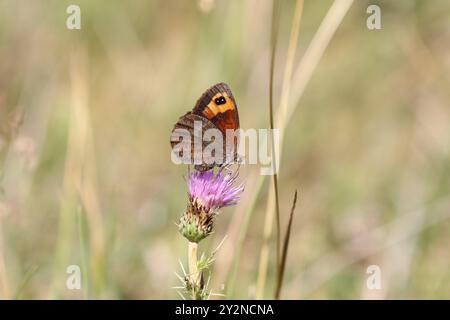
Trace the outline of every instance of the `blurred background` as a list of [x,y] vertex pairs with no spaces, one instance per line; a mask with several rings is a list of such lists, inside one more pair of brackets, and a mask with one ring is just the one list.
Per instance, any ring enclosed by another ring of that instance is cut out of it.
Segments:
[[[219,81],[228,82],[238,103],[241,128],[268,128],[269,79],[272,2],[267,0],[131,1],[26,1],[0,0],[0,298],[63,299],[178,299],[174,286],[179,284],[174,272],[181,273],[179,260],[186,265],[187,245],[174,224],[186,207],[185,166],[174,165],[170,159],[169,136],[176,119],[190,109],[206,88]],[[355,1],[343,17],[298,101],[289,100],[293,111],[285,128],[279,176],[281,224],[284,235],[294,191],[299,190],[282,294],[284,299],[349,299],[450,298],[450,18],[450,2],[443,0],[423,1],[403,0],[394,1]],[[261,264],[268,195],[273,178],[260,176],[258,165],[243,165],[239,178],[247,184],[239,206],[225,209],[218,218],[215,234],[200,243],[200,251],[210,251],[228,234],[213,269],[212,290],[233,299],[272,298],[275,275],[274,233],[268,238],[269,252],[265,274]],[[304,1],[294,62],[295,71],[334,1]],[[275,68],[275,115],[279,104],[296,1],[282,1]],[[369,30],[366,26],[368,4],[380,5],[382,30]],[[66,29],[67,8],[72,3],[81,7],[81,30]],[[67,269],[71,265],[81,266],[82,290],[67,290]],[[379,265],[381,272],[381,290],[369,290],[366,285],[369,265]]]

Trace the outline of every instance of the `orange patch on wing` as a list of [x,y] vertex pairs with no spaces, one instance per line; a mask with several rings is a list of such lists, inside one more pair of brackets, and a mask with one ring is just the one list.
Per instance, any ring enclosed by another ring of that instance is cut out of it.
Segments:
[[[219,93],[214,96],[208,104],[203,111],[203,115],[209,119],[210,120],[214,117],[221,113],[224,113],[228,111],[232,111],[236,109],[232,100],[227,94],[226,92],[222,92],[224,93]],[[220,97],[222,96],[226,99],[226,103],[221,105],[217,105],[215,102],[215,99]]]

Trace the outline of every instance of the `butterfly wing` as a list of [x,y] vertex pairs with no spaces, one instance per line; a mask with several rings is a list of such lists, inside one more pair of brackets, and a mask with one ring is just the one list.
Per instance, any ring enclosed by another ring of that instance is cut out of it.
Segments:
[[197,102],[192,112],[195,114],[204,116],[213,123],[225,134],[227,129],[235,130],[239,129],[239,119],[237,107],[234,97],[228,85],[224,83],[218,83],[204,92]]
[[[179,118],[172,131],[170,139],[171,146],[174,153],[183,163],[190,164],[195,163],[197,169],[206,170],[211,169],[214,165],[219,163],[215,163],[214,153],[209,159],[209,155],[202,152],[210,142],[203,139],[206,131],[210,129],[217,129],[213,123],[204,117],[189,112]],[[198,140],[201,144],[202,149],[195,148],[195,141]],[[195,122],[200,122],[200,130],[196,129]],[[183,154],[183,150],[191,150],[190,154]]]
[[[209,120],[223,133],[226,142],[227,150],[224,152],[233,152],[234,159],[238,158],[236,156],[238,140],[237,129],[239,129],[239,116],[236,102],[229,86],[224,83],[219,83],[206,90],[197,102],[192,112],[195,114],[203,116]],[[227,129],[231,129],[232,135],[227,135]]]
[[[238,138],[236,130],[239,129],[239,119],[237,107],[234,97],[228,85],[224,83],[220,83],[211,87],[203,93],[192,111],[187,113],[178,120],[172,131],[170,142],[175,155],[182,159],[183,163],[203,163],[195,168],[205,170],[212,168],[214,164],[204,164],[216,160],[212,158],[204,159],[210,155],[203,154],[203,159],[201,151],[195,150],[194,145],[195,139],[200,139],[200,132],[196,131],[194,125],[195,121],[201,121],[201,137],[204,137],[206,131],[210,129],[218,129],[222,134],[224,145],[223,153],[224,159],[228,159],[227,154],[232,155],[234,159],[237,159],[236,153],[237,149]],[[191,154],[182,154],[181,150],[187,150],[188,144],[190,144]],[[210,143],[202,140],[202,151]],[[215,162],[216,166],[224,163]],[[232,131],[227,133],[227,129],[231,129]]]

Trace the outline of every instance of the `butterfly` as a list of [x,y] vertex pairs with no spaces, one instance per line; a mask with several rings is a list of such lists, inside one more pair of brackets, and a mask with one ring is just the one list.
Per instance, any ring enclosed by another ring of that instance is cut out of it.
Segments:
[[[193,110],[180,117],[174,126],[170,139],[172,150],[178,158],[182,159],[184,163],[195,163],[195,169],[201,171],[209,170],[217,166],[222,166],[238,159],[237,152],[239,121],[237,105],[231,90],[227,84],[223,83],[218,83],[206,90],[197,101]],[[214,129],[222,136],[223,147],[210,153],[203,152],[211,142],[199,138],[205,137],[209,129]],[[196,139],[200,141],[201,151],[195,144]],[[185,154],[184,150],[190,150],[190,154]],[[200,129],[198,125],[202,125]]]

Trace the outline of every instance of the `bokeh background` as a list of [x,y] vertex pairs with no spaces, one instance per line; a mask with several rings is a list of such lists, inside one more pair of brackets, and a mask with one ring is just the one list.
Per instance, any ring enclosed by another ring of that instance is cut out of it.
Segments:
[[[268,128],[269,79],[272,2],[267,0],[131,1],[26,1],[0,0],[0,297],[41,299],[82,298],[142,299],[179,298],[172,287],[179,284],[174,272],[181,273],[178,260],[186,264],[186,240],[178,234],[175,223],[186,206],[185,166],[174,165],[170,159],[169,134],[177,118],[192,107],[205,88],[221,80],[230,84],[238,104],[242,128]],[[283,235],[295,190],[300,190],[287,261],[282,299],[450,298],[450,90],[450,2],[443,0],[422,1],[402,0],[397,1],[355,1],[337,27],[299,101],[291,101],[293,113],[285,127],[279,178]],[[233,299],[273,297],[275,261],[274,234],[263,242],[271,177],[260,178],[258,165],[243,165],[239,177],[247,186],[239,206],[225,209],[218,219],[215,234],[202,242],[199,250],[210,251],[228,234],[213,269],[212,290]],[[333,1],[304,1],[293,68],[301,61]],[[295,1],[282,1],[275,68],[275,116],[279,106]],[[66,289],[66,267],[77,264],[82,269],[82,290]],[[366,24],[368,4],[379,4],[382,15],[382,30],[368,30]],[[370,290],[366,288],[367,266],[379,265],[382,277],[382,290]],[[81,6],[81,30],[66,29],[67,8],[71,3]],[[261,253],[265,242],[269,247],[266,277],[261,278]]]

